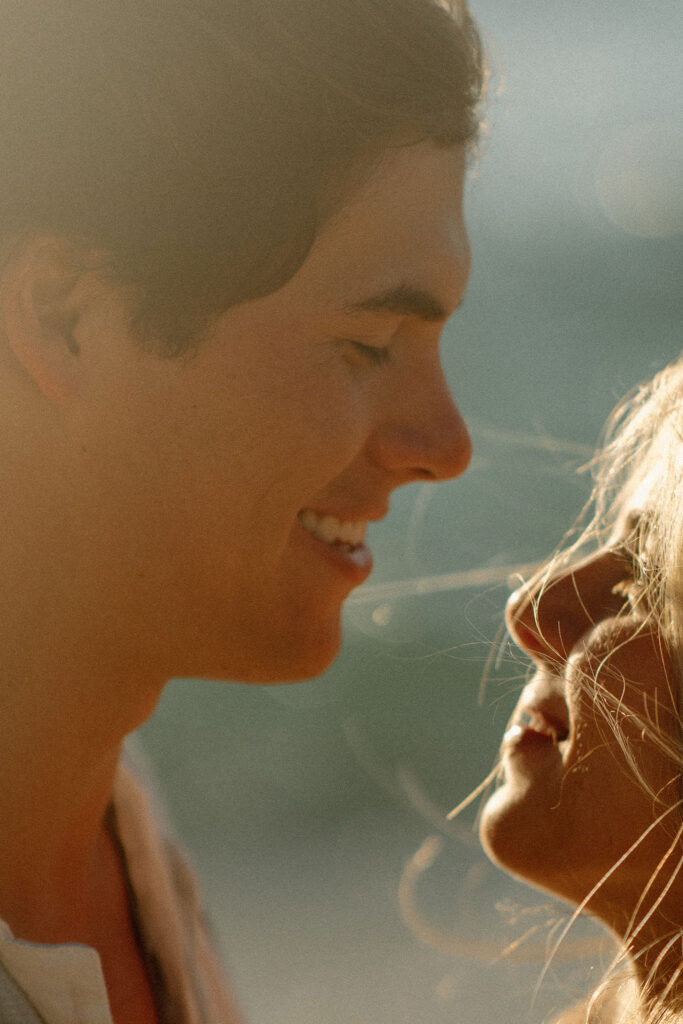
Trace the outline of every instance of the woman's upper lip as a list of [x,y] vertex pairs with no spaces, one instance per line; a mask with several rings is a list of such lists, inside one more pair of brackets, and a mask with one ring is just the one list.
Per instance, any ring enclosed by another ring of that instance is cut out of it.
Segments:
[[556,740],[560,742],[568,737],[570,729],[570,719],[568,707],[559,681],[552,683],[544,677],[537,677],[524,691],[513,717],[513,723],[524,725],[533,730],[552,734]]
[[554,742],[561,742],[568,738],[570,728],[558,718],[551,714],[543,707],[528,708],[524,707],[515,714],[514,724],[521,728],[543,735],[547,735],[552,738]]

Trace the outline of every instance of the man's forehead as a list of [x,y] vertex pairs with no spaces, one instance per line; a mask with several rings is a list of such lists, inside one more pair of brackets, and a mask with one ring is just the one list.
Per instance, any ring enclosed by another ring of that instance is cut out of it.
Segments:
[[286,289],[287,297],[318,311],[326,310],[340,316],[416,317],[427,323],[443,323],[461,302],[469,274],[470,250],[462,213],[462,185],[463,161],[460,153],[424,145],[391,156],[383,169],[320,229],[306,258]]
[[378,225],[377,234],[360,235],[354,240],[347,236],[336,239],[330,234],[325,245],[312,253],[299,272],[299,282],[306,291],[345,316],[413,316],[429,323],[443,323],[461,304],[469,275],[470,263],[469,243],[463,221],[461,217],[454,223],[437,223],[433,229],[419,224],[414,231],[406,229],[394,234]]

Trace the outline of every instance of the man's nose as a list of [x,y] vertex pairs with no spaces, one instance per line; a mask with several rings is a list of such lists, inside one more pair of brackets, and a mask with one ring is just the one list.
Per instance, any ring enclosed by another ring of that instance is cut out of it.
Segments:
[[575,566],[542,573],[530,584],[522,586],[509,598],[506,608],[507,627],[515,642],[528,654],[536,660],[549,661],[565,660],[576,645],[602,619],[616,615],[623,606],[624,598],[614,593],[614,586],[625,578],[628,571],[623,555],[608,551],[597,554]]
[[418,374],[405,382],[400,394],[393,394],[386,415],[372,438],[371,455],[374,461],[390,472],[401,484],[416,481],[441,481],[457,477],[465,471],[471,459],[472,447],[469,431],[452,395],[440,364],[428,380]]

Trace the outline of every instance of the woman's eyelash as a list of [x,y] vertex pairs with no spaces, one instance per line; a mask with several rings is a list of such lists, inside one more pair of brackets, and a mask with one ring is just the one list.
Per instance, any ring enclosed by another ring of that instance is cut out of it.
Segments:
[[632,604],[636,604],[643,598],[645,591],[645,587],[642,581],[636,581],[634,578],[630,577],[620,581],[611,588],[611,593],[628,601]]
[[649,606],[653,593],[652,584],[648,577],[648,565],[642,551],[643,533],[650,525],[643,516],[639,515],[633,524],[630,538],[622,544],[622,554],[627,564],[625,577],[614,585],[611,590],[613,595],[622,599],[634,610]]
[[345,339],[348,344],[360,355],[369,362],[375,365],[381,365],[387,363],[390,357],[390,352],[389,347],[377,346],[367,344],[351,339]]
[[648,606],[651,595],[651,588],[641,574],[637,574],[634,567],[634,572],[618,582],[610,589],[613,595],[622,599],[634,610]]

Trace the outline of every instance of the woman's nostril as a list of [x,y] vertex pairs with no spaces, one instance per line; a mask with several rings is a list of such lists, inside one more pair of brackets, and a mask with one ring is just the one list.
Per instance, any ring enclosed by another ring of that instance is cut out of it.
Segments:
[[547,641],[543,636],[539,628],[526,625],[517,619],[513,625],[513,634],[516,641],[523,650],[532,655],[540,652],[547,647]]

